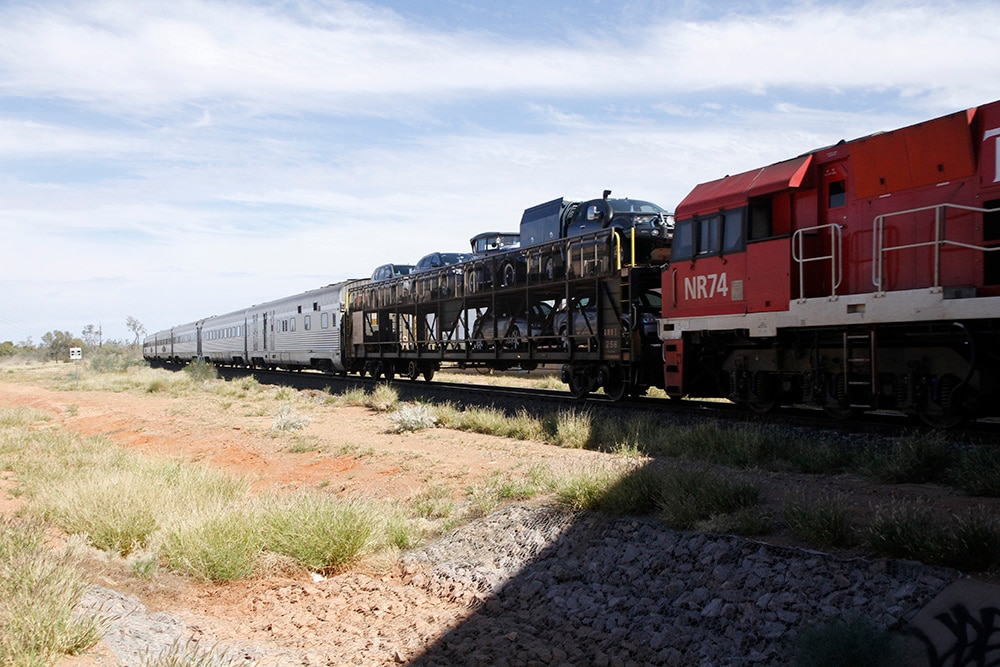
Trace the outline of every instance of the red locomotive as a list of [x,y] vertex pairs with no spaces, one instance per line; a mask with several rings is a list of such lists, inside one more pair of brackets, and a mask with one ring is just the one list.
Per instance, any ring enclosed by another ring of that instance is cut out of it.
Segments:
[[999,101],[907,127],[816,150],[783,162],[698,185],[678,204],[671,260],[662,275],[664,386],[670,396],[724,396],[762,412],[791,402],[816,405],[841,418],[860,410],[891,409],[917,415],[932,425],[947,426],[970,416],[997,415],[1000,342],[1000,105]]

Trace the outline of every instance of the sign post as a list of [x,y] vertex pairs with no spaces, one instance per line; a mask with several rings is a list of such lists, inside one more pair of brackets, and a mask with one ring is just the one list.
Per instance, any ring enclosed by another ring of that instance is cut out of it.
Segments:
[[82,348],[78,347],[73,347],[69,349],[69,353],[70,359],[74,361],[75,365],[76,382],[78,386],[79,380],[79,362],[82,358]]

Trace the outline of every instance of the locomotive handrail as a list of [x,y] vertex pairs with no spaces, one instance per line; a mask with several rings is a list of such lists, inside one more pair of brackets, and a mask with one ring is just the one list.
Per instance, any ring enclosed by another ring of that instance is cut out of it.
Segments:
[[[793,235],[791,252],[793,260],[799,265],[799,283],[800,291],[799,298],[800,302],[805,300],[805,290],[804,263],[829,260],[831,265],[831,297],[837,297],[837,289],[840,285],[842,280],[842,227],[834,223],[830,223],[796,230]],[[830,254],[812,257],[805,257],[804,238],[806,233],[817,232],[829,229],[831,245]]]
[[[941,251],[944,246],[951,246],[985,252],[993,252],[1000,251],[1000,246],[988,247],[945,239],[946,230],[947,208],[974,213],[994,213],[1000,211],[1000,209],[990,209],[950,203],[939,204],[883,214],[875,217],[873,225],[873,246],[872,281],[878,296],[885,293],[885,278],[884,274],[885,256],[891,252],[930,247],[934,249],[933,283],[930,288],[937,290],[941,288]],[[885,222],[887,218],[924,212],[925,211],[934,211],[934,239],[928,241],[892,246],[885,246]]]

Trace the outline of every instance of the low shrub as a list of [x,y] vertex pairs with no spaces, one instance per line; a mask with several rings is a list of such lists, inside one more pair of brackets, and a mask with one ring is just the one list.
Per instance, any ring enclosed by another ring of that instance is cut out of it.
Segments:
[[555,483],[555,493],[557,501],[573,510],[598,510],[609,489],[621,479],[622,473],[601,467],[593,467],[585,470],[581,470],[561,478]]
[[700,522],[707,521],[719,515],[732,514],[760,504],[761,490],[753,484],[731,481],[705,471],[670,471],[659,477],[657,508],[660,517],[671,527],[682,529],[693,529]]
[[558,483],[547,466],[535,464],[522,474],[515,471],[496,472],[489,476],[481,483],[472,487],[467,490],[471,507],[470,514],[474,516],[483,516],[493,511],[504,501],[526,500],[553,489]]
[[559,446],[569,448],[584,448],[592,443],[593,423],[593,414],[587,410],[562,410],[557,413],[546,418],[543,424],[545,431],[553,443]]
[[218,379],[218,374],[216,368],[211,363],[207,362],[203,359],[197,359],[184,366],[184,371],[194,382],[203,382]]
[[450,491],[447,487],[435,485],[429,487],[414,497],[410,504],[415,514],[420,517],[432,519],[449,517],[454,512],[455,504]]
[[398,391],[393,387],[386,383],[380,383],[374,389],[369,399],[368,407],[379,412],[387,412],[394,409],[398,405],[399,401]]
[[283,432],[299,430],[307,427],[311,421],[310,416],[299,414],[291,404],[284,404],[279,407],[278,411],[273,420],[271,430],[277,432]]
[[220,651],[215,648],[206,649],[203,644],[194,639],[183,641],[177,640],[167,648],[157,651],[150,650],[141,659],[139,667],[234,667],[245,664],[245,657],[238,652],[231,654],[224,650]]
[[940,432],[933,431],[907,435],[897,439],[886,446],[879,447],[873,445],[865,448],[864,453],[860,455],[860,469],[869,476],[878,481],[893,483],[923,483],[944,481],[954,460],[953,448]]
[[400,405],[389,416],[390,421],[393,425],[396,432],[413,432],[436,427],[437,420],[431,407],[422,403],[405,403]]
[[64,559],[47,550],[45,528],[39,523],[0,516],[0,665],[47,665],[55,663],[58,655],[79,653],[93,646],[102,637],[104,620],[94,615],[74,615],[74,608],[83,596],[86,586],[81,575]]
[[700,531],[748,536],[755,535],[766,535],[771,531],[772,525],[771,517],[763,508],[756,506],[751,506],[739,509],[733,512],[713,515],[707,519],[696,523],[695,528]]
[[162,554],[165,561],[173,570],[207,581],[220,582],[246,578],[253,572],[263,545],[262,537],[252,517],[237,509],[200,517],[187,518],[177,525],[166,528],[162,540]]
[[877,509],[865,531],[866,542],[874,552],[889,557],[915,560],[930,564],[951,567],[965,571],[986,571],[1000,567],[1000,528],[996,519],[983,510],[944,517],[935,516],[927,506],[908,504],[894,504]]
[[1000,497],[1000,450],[995,447],[973,447],[960,451],[957,455],[953,467],[948,476],[949,483],[971,495],[989,497]]
[[273,496],[264,501],[262,515],[263,545],[267,550],[294,558],[312,571],[323,573],[333,573],[356,561],[374,547],[385,518],[373,506],[359,501],[341,500],[319,493],[304,493],[286,497]]
[[837,498],[829,497],[814,498],[803,496],[787,502],[784,512],[785,522],[794,535],[813,545],[824,547],[845,547],[853,544],[857,537],[847,506]]

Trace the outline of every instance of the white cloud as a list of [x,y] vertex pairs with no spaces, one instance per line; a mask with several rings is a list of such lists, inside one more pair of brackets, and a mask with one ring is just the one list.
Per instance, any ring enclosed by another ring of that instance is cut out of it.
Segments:
[[892,88],[956,98],[992,94],[1000,48],[991,27],[1000,23],[1000,5],[981,2],[953,4],[875,2],[860,4],[796,4],[782,13],[697,22],[661,21],[632,27],[629,36],[608,34],[572,44],[531,42],[502,35],[436,32],[408,24],[396,15],[355,3],[304,3],[298,13],[286,13],[286,6],[189,0],[134,3],[108,1],[7,5],[0,13],[0,69],[6,94],[56,96],[88,102],[101,108],[153,113],[187,104],[240,104],[258,113],[306,110],[404,114],[413,100],[435,105],[455,95],[541,94],[566,96],[602,93],[613,96],[654,91],[664,94],[728,88],[761,93],[773,87],[800,86],[828,89]]

